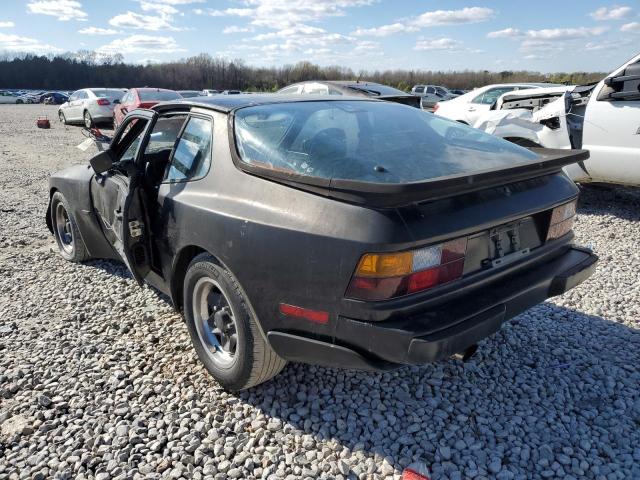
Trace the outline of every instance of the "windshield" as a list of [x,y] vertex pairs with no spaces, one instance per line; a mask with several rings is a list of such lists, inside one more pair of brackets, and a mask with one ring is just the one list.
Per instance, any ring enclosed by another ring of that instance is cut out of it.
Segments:
[[169,90],[138,90],[138,95],[141,102],[152,101],[162,101],[173,100],[178,99],[183,97],[177,92]]
[[466,174],[533,161],[539,157],[529,150],[459,123],[429,114],[415,108],[389,102],[361,101],[312,101],[254,106],[238,109],[235,115],[235,134],[239,155],[243,162],[270,170],[325,179],[342,179],[381,183],[401,183],[421,181],[456,174]]
[[121,99],[125,92],[122,91],[117,89],[92,89],[91,91],[93,92],[96,97],[105,97],[113,99]]

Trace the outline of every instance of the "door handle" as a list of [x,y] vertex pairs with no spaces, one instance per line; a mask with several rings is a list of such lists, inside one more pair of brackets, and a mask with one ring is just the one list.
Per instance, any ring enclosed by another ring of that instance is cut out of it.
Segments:
[[476,110],[475,107],[470,107],[469,106],[468,111],[474,111]]

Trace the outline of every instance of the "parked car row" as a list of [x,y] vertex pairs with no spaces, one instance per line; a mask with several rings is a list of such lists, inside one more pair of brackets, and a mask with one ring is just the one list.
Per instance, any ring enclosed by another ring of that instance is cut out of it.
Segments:
[[33,104],[37,103],[56,104],[61,104],[67,101],[69,95],[65,92],[55,91],[16,91],[0,90],[0,104]]

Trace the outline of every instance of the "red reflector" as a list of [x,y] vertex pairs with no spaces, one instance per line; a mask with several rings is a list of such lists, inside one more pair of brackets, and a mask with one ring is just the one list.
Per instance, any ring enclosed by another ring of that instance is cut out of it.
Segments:
[[325,324],[328,323],[329,317],[328,312],[311,310],[296,306],[281,303],[279,306],[279,309],[281,313],[287,316],[300,318],[308,320],[317,323]]
[[97,104],[103,106],[109,105],[110,103],[108,99],[104,99],[102,98],[97,100]]
[[413,293],[427,289],[437,285],[441,285],[462,277],[464,263],[464,259],[460,259],[434,268],[410,274],[408,284],[407,293]]
[[430,480],[430,477],[426,475],[421,474],[410,468],[405,468],[402,475],[402,480]]
[[436,103],[434,106],[432,111],[435,113],[439,108],[439,103]]

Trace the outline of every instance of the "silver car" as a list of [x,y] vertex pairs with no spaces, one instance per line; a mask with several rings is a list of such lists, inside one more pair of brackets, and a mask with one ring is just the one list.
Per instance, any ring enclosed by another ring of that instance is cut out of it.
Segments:
[[114,102],[118,103],[126,91],[125,89],[93,88],[88,88],[74,91],[68,101],[60,106],[58,110],[59,120],[65,124],[84,124],[85,127],[90,128],[98,123],[105,122],[112,122],[113,118]]

